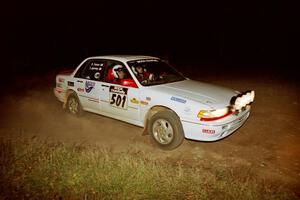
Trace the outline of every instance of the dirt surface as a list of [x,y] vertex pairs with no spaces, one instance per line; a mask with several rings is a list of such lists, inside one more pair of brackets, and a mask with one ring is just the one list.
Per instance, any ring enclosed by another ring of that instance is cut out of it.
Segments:
[[120,152],[130,147],[136,147],[153,152],[153,156],[171,162],[181,162],[189,165],[206,164],[208,168],[215,166],[237,167],[242,165],[244,169],[249,169],[258,176],[290,188],[299,194],[300,184],[300,125],[298,117],[300,113],[300,100],[299,85],[294,81],[288,81],[283,78],[275,76],[267,79],[262,76],[255,79],[251,76],[241,78],[221,75],[209,75],[199,78],[191,73],[192,78],[236,89],[241,91],[252,89],[256,91],[256,99],[250,117],[244,126],[230,136],[218,142],[200,142],[187,140],[178,148],[172,151],[162,151],[152,145],[148,136],[141,136],[142,129],[138,127],[119,121],[94,114],[87,113],[81,118],[71,116],[63,111],[61,103],[57,101],[53,93],[54,76],[50,75],[40,78],[23,78],[18,85],[12,86],[12,91],[1,97],[0,135],[4,137],[17,136],[35,136],[52,141],[57,141],[69,143],[100,145]]

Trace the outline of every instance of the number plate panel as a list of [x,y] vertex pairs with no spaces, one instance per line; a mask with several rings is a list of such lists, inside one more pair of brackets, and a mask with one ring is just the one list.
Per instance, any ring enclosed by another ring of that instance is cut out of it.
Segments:
[[117,86],[110,86],[109,92],[110,104],[112,106],[120,109],[124,109],[127,110],[128,105],[127,96],[128,92],[128,88],[125,88]]

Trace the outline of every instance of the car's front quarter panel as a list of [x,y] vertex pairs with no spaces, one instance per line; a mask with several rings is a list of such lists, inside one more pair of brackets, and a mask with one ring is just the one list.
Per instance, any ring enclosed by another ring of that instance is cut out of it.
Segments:
[[156,106],[160,106],[165,107],[175,112],[180,119],[181,120],[192,121],[196,121],[198,112],[202,109],[209,109],[208,105],[203,105],[198,102],[167,93],[161,91],[156,89],[156,88],[160,86],[157,86],[153,87],[145,87],[141,88],[140,98],[141,110],[141,120],[147,114],[150,109]]
[[217,120],[211,121],[201,121],[197,116],[200,110],[209,110],[210,108],[208,105],[202,104],[198,101],[196,101],[186,98],[180,97],[166,92],[162,92],[160,89],[156,89],[160,86],[153,87],[145,87],[141,89],[141,120],[152,107],[158,106],[162,106],[172,110],[178,115],[182,124],[185,136],[185,138],[201,141],[214,141],[219,140],[229,135],[243,125],[249,116],[250,112],[250,106],[241,112],[237,114],[232,114],[226,117]]

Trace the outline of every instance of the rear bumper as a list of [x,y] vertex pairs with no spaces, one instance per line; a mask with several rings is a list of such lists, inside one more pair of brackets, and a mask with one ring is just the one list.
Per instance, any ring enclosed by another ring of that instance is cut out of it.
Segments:
[[185,135],[185,138],[194,140],[203,141],[216,141],[224,138],[230,135],[244,124],[248,118],[250,114],[250,110],[247,110],[247,111],[236,117],[237,118],[231,121],[231,122],[216,124],[211,125],[207,124],[195,123],[194,122],[182,121],[182,124]]
[[55,95],[59,101],[64,102],[65,98],[65,93],[67,93],[63,90],[58,88],[54,88],[53,91]]

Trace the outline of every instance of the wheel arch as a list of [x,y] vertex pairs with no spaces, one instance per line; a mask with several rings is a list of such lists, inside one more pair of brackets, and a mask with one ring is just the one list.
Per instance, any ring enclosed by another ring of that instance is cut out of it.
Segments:
[[142,136],[143,135],[148,135],[149,133],[147,132],[147,128],[149,120],[153,115],[160,111],[167,110],[171,111],[180,119],[179,115],[174,111],[175,110],[171,108],[166,106],[160,105],[155,105],[151,107],[147,112],[144,117],[144,128]]
[[63,107],[65,110],[67,102],[67,101],[70,95],[72,94],[77,96],[78,97],[76,92],[72,89],[67,89],[64,99]]

